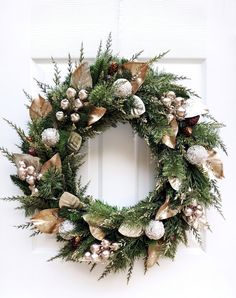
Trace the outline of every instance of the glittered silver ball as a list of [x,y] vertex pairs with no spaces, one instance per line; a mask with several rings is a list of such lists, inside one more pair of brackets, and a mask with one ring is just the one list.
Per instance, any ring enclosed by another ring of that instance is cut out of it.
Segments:
[[105,250],[101,252],[101,255],[102,259],[108,259],[110,256],[110,251],[109,250]]
[[114,95],[117,97],[124,98],[131,95],[132,93],[132,86],[130,82],[128,80],[124,79],[121,78],[121,79],[116,80],[113,84],[114,91]]
[[169,107],[170,107],[172,102],[171,98],[167,97],[165,97],[161,99],[162,102],[164,106]]
[[42,140],[44,144],[50,147],[52,147],[56,145],[59,140],[59,134],[57,129],[53,128],[48,128],[43,131],[41,137],[42,135]]
[[97,253],[93,253],[91,256],[91,260],[95,263],[100,262],[101,261],[100,257]]
[[65,221],[61,223],[59,227],[59,231],[58,231],[60,235],[63,239],[68,240],[72,239],[74,236],[72,232],[74,231],[76,227],[74,223],[69,220],[65,220]]
[[162,222],[157,220],[151,220],[148,225],[145,229],[145,233],[147,237],[154,240],[158,240],[158,239],[162,238],[165,232],[164,226]]
[[90,261],[91,261],[91,253],[90,252],[86,252],[84,255],[85,260]]
[[196,165],[200,165],[208,158],[208,154],[206,149],[203,146],[199,145],[193,145],[195,146],[191,146],[187,151],[187,158],[190,163]]
[[56,113],[56,117],[58,121],[63,121],[64,119],[64,115],[63,111],[59,111]]
[[74,98],[76,95],[76,90],[73,88],[71,87],[67,89],[66,94],[67,98],[70,99]]

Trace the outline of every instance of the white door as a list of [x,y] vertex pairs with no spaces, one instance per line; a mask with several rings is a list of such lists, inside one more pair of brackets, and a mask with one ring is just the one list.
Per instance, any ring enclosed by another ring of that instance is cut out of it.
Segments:
[[[90,273],[85,265],[57,261],[48,263],[47,259],[56,254],[57,246],[52,237],[42,236],[32,239],[27,231],[18,230],[12,226],[25,222],[23,212],[15,211],[13,203],[0,202],[0,297],[7,298],[22,297],[27,298],[72,297],[131,297],[176,297],[231,298],[236,297],[234,282],[236,260],[235,218],[234,182],[233,177],[235,162],[235,124],[236,38],[236,1],[170,0],[148,0],[144,1],[132,0],[63,0],[59,1],[51,0],[1,0],[0,5],[0,69],[1,103],[0,116],[11,120],[25,129],[29,114],[24,106],[27,102],[21,88],[35,94],[35,86],[31,77],[36,77],[44,81],[49,81],[51,77],[50,57],[52,56],[58,61],[63,73],[68,52],[74,57],[78,56],[81,41],[84,41],[85,53],[89,59],[95,58],[98,42],[112,31],[114,52],[130,58],[134,52],[145,49],[143,57],[147,58],[168,49],[172,51],[161,62],[158,67],[193,78],[185,83],[205,99],[213,114],[227,125],[222,135],[230,153],[229,159],[224,157],[226,180],[221,183],[225,221],[214,211],[208,213],[213,232],[204,234],[204,249],[200,248],[190,237],[189,248],[181,247],[174,262],[163,260],[144,276],[141,262],[137,262],[130,284],[126,285],[125,274],[113,275],[97,283],[98,272]],[[82,169],[84,181],[91,180],[88,192],[115,205],[133,205],[137,198],[142,199],[153,186],[152,169],[148,150],[143,141],[133,135],[128,125],[122,125],[106,132],[100,137],[90,141],[87,146],[87,162]],[[18,194],[18,190],[11,182],[8,176],[16,170],[0,155],[0,198]],[[13,152],[18,149],[13,145],[17,142],[15,133],[1,119],[0,126],[0,144],[8,148]],[[118,187],[125,184],[128,178],[130,187]]]

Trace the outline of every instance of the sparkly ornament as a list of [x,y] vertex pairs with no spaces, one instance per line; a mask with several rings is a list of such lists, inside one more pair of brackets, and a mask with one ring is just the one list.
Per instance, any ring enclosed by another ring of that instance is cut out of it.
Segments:
[[108,250],[103,250],[101,253],[101,258],[104,259],[109,259],[110,255],[110,251]]
[[34,120],[45,117],[46,116],[52,111],[52,107],[49,101],[45,99],[44,99],[40,94],[38,98],[33,100],[30,107],[29,108],[30,117],[33,121]]
[[79,98],[81,101],[85,101],[83,100],[87,99],[88,95],[88,92],[84,89],[82,89],[80,90],[78,96],[79,94]]
[[76,98],[74,101],[74,109],[77,110],[83,107],[83,104],[79,98]]
[[27,167],[27,172],[29,175],[33,175],[35,172],[35,167],[31,165]]
[[69,107],[70,103],[68,99],[65,99],[61,100],[61,101],[60,105],[63,110],[67,110]]
[[192,164],[197,165],[201,165],[207,160],[208,156],[207,150],[202,146],[200,145],[193,145],[195,146],[191,146],[187,151],[187,160]]
[[77,113],[72,113],[70,117],[72,122],[75,123],[77,123],[80,119],[80,115]]
[[68,99],[72,99],[75,98],[76,94],[76,90],[74,88],[70,87],[69,87],[66,92],[66,95]]
[[71,132],[70,137],[68,139],[68,145],[67,145],[70,150],[75,153],[77,153],[79,150],[81,146],[82,142],[82,138],[79,134],[75,132]]
[[72,194],[68,192],[64,192],[61,196],[59,200],[59,207],[61,208],[65,207],[70,208],[82,208],[84,206],[82,202],[79,199],[79,198]]
[[92,86],[92,79],[88,62],[84,62],[78,66],[72,74],[71,79],[71,84],[74,88],[78,89],[82,89],[91,88]]
[[33,176],[29,175],[27,176],[26,177],[26,182],[31,186],[33,186],[35,184],[35,180],[36,180]]
[[84,255],[85,260],[90,261],[91,261],[91,253],[90,252],[86,252]]
[[49,128],[47,129],[46,129],[42,132],[41,137],[42,135],[42,140],[44,144],[50,147],[54,147],[58,142],[60,137],[57,129],[53,128]]
[[131,83],[127,80],[122,78],[117,80],[113,83],[114,93],[114,94],[116,97],[125,98],[131,95],[132,93],[132,87]]
[[59,111],[56,113],[56,117],[58,121],[63,121],[65,119],[64,112],[63,111]]
[[26,179],[27,171],[25,168],[26,167],[19,167],[17,171],[17,174],[20,179],[24,181]]
[[147,237],[154,240],[158,240],[158,239],[162,238],[165,232],[164,226],[162,222],[158,220],[151,220],[148,225],[145,229],[145,233]]
[[135,107],[131,109],[131,115],[134,117],[138,117],[142,115],[146,111],[145,106],[143,102],[138,96],[134,95],[133,94],[134,103],[133,101],[134,106]]
[[95,263],[97,263],[101,261],[100,257],[97,253],[93,253],[92,255],[91,253],[91,261]]
[[181,97],[178,97],[174,98],[172,102],[173,102],[174,106],[179,107],[183,105],[185,100],[185,99]]
[[74,223],[69,220],[66,220],[64,221],[60,224],[58,232],[61,237],[66,240],[71,240],[74,236],[73,231],[75,230],[76,226]]

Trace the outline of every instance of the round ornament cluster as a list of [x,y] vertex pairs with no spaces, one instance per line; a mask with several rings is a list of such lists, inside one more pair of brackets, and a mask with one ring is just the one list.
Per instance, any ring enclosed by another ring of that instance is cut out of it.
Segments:
[[[8,121],[15,129],[21,139],[21,153],[10,153],[6,148],[0,148],[3,153],[16,167],[16,174],[11,176],[12,181],[20,188],[21,192],[18,196],[13,196],[10,200],[18,201],[29,217],[24,227],[30,228],[35,236],[39,233],[54,234],[57,240],[63,243],[56,258],[80,263],[85,262],[93,269],[97,264],[103,270],[101,278],[112,272],[127,270],[129,281],[135,260],[144,259],[145,270],[155,265],[163,257],[174,258],[178,245],[182,243],[187,244],[189,231],[198,236],[201,229],[210,227],[206,217],[206,208],[215,207],[221,212],[221,199],[214,179],[224,177],[223,166],[218,153],[218,148],[225,149],[218,133],[220,126],[209,114],[204,102],[198,99],[192,91],[177,82],[183,78],[173,74],[156,71],[154,66],[164,54],[159,55],[148,61],[141,61],[136,53],[131,60],[112,55],[110,36],[103,50],[99,47],[98,56],[91,65],[85,61],[82,47],[80,61],[74,65],[69,57],[67,75],[62,79],[55,61],[53,61],[55,72],[54,78],[55,86],[39,83],[43,93],[30,102],[29,112],[30,116],[29,130],[25,132],[16,125]],[[125,208],[114,207],[90,195],[80,179],[80,169],[86,158],[84,147],[90,139],[99,135],[111,127],[115,127],[120,123],[129,123],[135,133],[146,143],[151,154],[155,169],[154,177],[155,183],[154,189],[136,205]]]

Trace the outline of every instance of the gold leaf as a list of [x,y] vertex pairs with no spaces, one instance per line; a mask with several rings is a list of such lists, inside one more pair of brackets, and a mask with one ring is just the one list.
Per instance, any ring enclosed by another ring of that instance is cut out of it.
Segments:
[[208,166],[215,176],[216,177],[220,179],[220,178],[224,178],[223,164],[221,160],[218,155],[218,153],[214,150],[210,150],[212,151],[208,151],[208,155],[207,164]]
[[132,227],[129,223],[123,222],[125,223],[122,223],[118,230],[120,234],[122,234],[124,236],[133,238],[138,237],[139,237],[143,234],[143,230],[142,226],[138,225],[132,225]]
[[44,117],[49,113],[52,111],[52,107],[49,101],[45,99],[40,95],[39,96],[39,97],[33,100],[29,109],[30,116],[32,120],[35,120]]
[[96,239],[101,241],[102,240],[103,240],[106,235],[104,231],[101,228],[93,226],[89,226],[89,229],[92,236]]
[[168,122],[171,128],[173,133],[170,135],[164,135],[162,139],[162,142],[167,146],[170,148],[174,149],[176,145],[176,137],[178,133],[178,124],[176,119],[173,115],[169,115],[168,120]]
[[103,117],[106,112],[106,108],[100,107],[93,107],[90,112],[89,115],[88,126],[92,125],[93,124]]
[[84,206],[82,202],[81,202],[79,198],[72,194],[68,192],[64,192],[61,196],[59,200],[59,206],[60,208],[64,207],[73,208],[82,208]]
[[148,246],[147,259],[146,264],[147,268],[150,268],[156,264],[160,255],[161,251],[161,245],[157,243],[153,244],[151,244]]
[[169,218],[174,216],[180,211],[177,209],[171,209],[169,205],[169,197],[167,197],[164,203],[160,207],[157,212],[155,218],[155,220],[161,220]]
[[63,221],[62,219],[58,217],[58,208],[55,208],[51,209],[45,209],[39,212],[30,219],[40,232],[45,233],[51,234],[53,233],[57,233],[59,228],[60,223]]
[[85,62],[81,64],[76,68],[71,77],[71,84],[74,88],[81,89],[91,88],[92,86],[92,79],[88,62]]
[[61,159],[59,153],[56,153],[53,157],[43,164],[43,165],[40,172],[42,175],[50,169],[54,168],[58,170],[61,170]]
[[123,68],[131,72],[133,79],[131,82],[132,88],[132,93],[135,94],[138,90],[145,80],[147,73],[148,67],[148,63],[144,62],[136,62],[133,61],[123,64]]
[[179,190],[181,186],[182,182],[179,178],[175,177],[169,177],[168,180],[171,186],[174,190],[179,191]]
[[86,214],[82,216],[85,222],[86,222],[91,226],[102,226],[104,223],[104,218],[100,217],[95,217],[90,214]]
[[34,166],[34,167],[37,173],[38,172],[41,166],[39,157],[35,157],[31,155],[27,154],[20,154],[17,153],[13,154],[13,160],[16,165],[18,168],[20,167],[19,162],[22,161],[26,164],[26,167],[30,166]]

